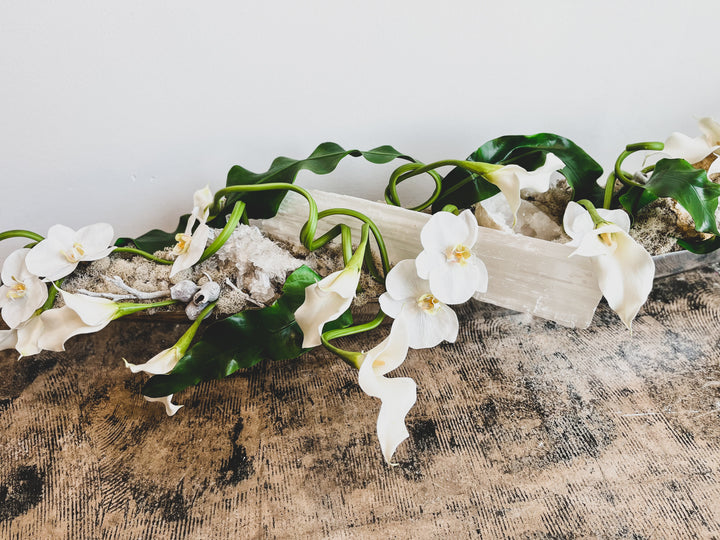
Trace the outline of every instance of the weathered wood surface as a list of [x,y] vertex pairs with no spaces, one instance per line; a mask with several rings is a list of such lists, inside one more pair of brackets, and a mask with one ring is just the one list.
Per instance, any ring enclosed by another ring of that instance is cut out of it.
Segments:
[[[48,353],[18,361],[10,351],[0,355],[0,538],[438,538],[720,538],[720,275],[710,268],[659,281],[630,336],[603,302],[589,330],[574,330],[481,303],[463,310],[459,342],[433,350],[413,351],[399,372],[418,381],[418,402],[408,418],[412,438],[398,449],[396,469],[385,466],[373,432],[379,403],[358,390],[355,373],[325,352],[317,351],[293,362],[265,363],[226,380],[206,383],[177,397],[186,406],[173,419],[138,395],[142,378],[123,369],[121,356],[139,362],[172,343],[182,327],[140,321],[117,323],[97,335],[74,338],[65,354]],[[368,347],[367,342],[347,341],[346,347]]]

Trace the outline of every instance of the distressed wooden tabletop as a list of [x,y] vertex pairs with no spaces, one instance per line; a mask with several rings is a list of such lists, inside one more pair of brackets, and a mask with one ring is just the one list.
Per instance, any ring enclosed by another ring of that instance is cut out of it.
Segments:
[[[710,267],[659,281],[630,335],[603,302],[588,330],[571,330],[539,319],[479,303],[462,309],[459,341],[431,350],[413,351],[397,374],[414,377],[418,384],[418,401],[407,418],[412,437],[398,449],[399,467],[386,467],[374,434],[379,402],[359,390],[356,373],[321,349],[292,362],[264,363],[224,381],[207,382],[176,397],[186,407],[169,419],[158,404],[147,404],[139,395],[144,376],[130,374],[120,358],[140,362],[173,343],[184,327],[168,323],[118,322],[98,334],[73,338],[66,353],[47,353],[17,361],[15,352],[0,352],[0,538],[432,538],[452,536],[459,538],[720,538],[720,274]],[[368,339],[344,342],[347,348],[366,348],[386,335],[385,327]]]

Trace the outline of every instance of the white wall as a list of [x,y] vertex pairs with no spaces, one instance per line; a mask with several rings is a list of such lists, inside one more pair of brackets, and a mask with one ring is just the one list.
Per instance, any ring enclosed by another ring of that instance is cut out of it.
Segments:
[[[717,24],[720,2],[535,0],[379,1],[308,0],[300,2],[97,0],[5,1],[0,4],[0,229],[28,228],[44,234],[53,222],[77,227],[102,220],[114,224],[117,235],[136,235],[156,226],[168,229],[188,207],[193,190],[208,183],[215,189],[222,187],[229,167],[237,162],[255,171],[265,170],[275,156],[305,157],[318,143],[329,140],[362,150],[387,143],[424,161],[464,157],[485,141],[499,135],[551,131],[570,137],[606,166],[627,142],[662,140],[673,130],[696,134],[695,116],[720,116]],[[331,177],[300,176],[303,184],[379,198],[390,168],[349,160]],[[17,245],[6,241],[0,245],[0,259]]]

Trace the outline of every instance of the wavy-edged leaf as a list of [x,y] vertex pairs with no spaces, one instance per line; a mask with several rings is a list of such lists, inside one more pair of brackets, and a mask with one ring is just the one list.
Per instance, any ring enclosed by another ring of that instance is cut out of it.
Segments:
[[[268,171],[261,173],[254,173],[238,165],[231,168],[227,178],[227,186],[250,185],[279,182],[294,183],[297,175],[301,170],[308,170],[317,174],[326,174],[332,172],[345,156],[362,157],[375,164],[387,163],[398,158],[407,160],[411,162],[415,160],[390,146],[382,146],[368,151],[346,150],[335,143],[327,142],[320,144],[306,159],[296,160],[285,157],[278,157],[272,163]],[[274,217],[287,191],[264,191],[251,193],[235,193],[228,196],[225,211],[216,219],[221,219],[233,207],[235,202],[241,200],[246,201],[248,216],[252,218],[264,219]]]
[[694,168],[691,164],[682,159],[663,159],[658,161],[652,174],[643,188],[656,197],[669,197],[677,201],[691,216],[695,223],[696,230],[719,235],[715,215],[720,194],[720,185],[711,182],[707,177],[706,171]]
[[[303,335],[294,318],[294,313],[304,301],[305,287],[320,280],[320,276],[307,266],[301,266],[287,278],[281,297],[270,306],[257,310],[247,310],[218,321],[209,326],[201,339],[191,347],[169,374],[152,376],[141,390],[148,397],[160,397],[175,393],[206,380],[225,378],[241,368],[251,367],[264,359],[283,360],[296,358],[306,351],[301,347]],[[348,327],[353,322],[349,310],[338,319],[326,325],[325,330]]]
[[[602,167],[583,150],[569,139],[552,133],[541,133],[530,136],[515,135],[500,137],[487,142],[470,155],[468,160],[503,165],[516,164],[529,171],[535,170],[544,164],[548,153],[554,153],[566,165],[561,171],[574,191],[573,200],[588,199],[599,206],[603,203],[603,190],[596,182],[603,172]],[[471,173],[461,168],[455,168],[444,177],[441,196],[433,205],[433,212],[439,211],[447,204],[452,204],[460,208],[466,208],[499,192],[498,188],[485,180],[482,176]]]

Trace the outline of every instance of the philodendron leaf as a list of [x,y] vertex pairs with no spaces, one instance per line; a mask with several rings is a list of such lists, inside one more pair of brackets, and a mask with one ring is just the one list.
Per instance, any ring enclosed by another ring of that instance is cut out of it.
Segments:
[[[486,143],[470,155],[468,160],[503,165],[516,164],[529,171],[535,170],[544,164],[548,153],[554,153],[566,166],[559,171],[564,175],[574,192],[573,200],[588,199],[597,205],[602,205],[603,191],[595,182],[602,174],[602,167],[570,139],[550,133],[541,133],[530,136],[506,136],[494,139]],[[466,208],[499,192],[498,188],[479,175],[471,173],[461,168],[454,168],[443,180],[442,192],[439,198],[433,205],[433,212],[439,211],[447,204],[452,204],[460,208]]]
[[677,241],[681,247],[695,254],[706,254],[714,251],[720,248],[720,237],[716,236],[711,236],[710,238],[700,241],[691,241],[679,239]]
[[618,199],[623,208],[632,216],[636,215],[638,211],[648,204],[656,200],[658,197],[649,191],[639,187],[633,186],[622,195]]
[[[218,321],[209,326],[201,339],[191,347],[169,374],[152,376],[141,390],[148,397],[160,397],[175,393],[206,380],[225,378],[241,368],[251,367],[264,359],[283,360],[296,358],[306,351],[301,346],[303,338],[302,333],[294,318],[294,313],[304,301],[305,288],[320,280],[320,276],[307,266],[301,266],[287,278],[282,295],[273,305],[257,310],[247,310]],[[353,322],[349,310],[338,319],[326,325],[325,330],[348,327]]]
[[[274,160],[269,170],[263,173],[254,173],[238,165],[231,168],[227,178],[227,186],[251,185],[280,182],[293,183],[298,173],[302,170],[308,170],[317,174],[326,174],[332,172],[343,158],[348,155],[355,157],[363,157],[372,163],[379,164],[387,163],[397,158],[414,161],[411,157],[401,153],[390,146],[382,146],[368,151],[350,150],[345,150],[337,144],[330,142],[326,142],[319,145],[306,159],[296,160],[285,157],[279,157]],[[250,193],[235,193],[228,196],[225,206],[226,211],[217,218],[222,219],[224,215],[231,210],[235,202],[241,200],[246,201],[248,217],[261,219],[272,218],[277,212],[279,206],[287,191],[265,191]]]
[[696,230],[719,235],[715,215],[720,194],[720,185],[711,182],[707,177],[706,171],[694,168],[691,164],[682,159],[662,159],[655,165],[655,169],[643,188],[656,197],[669,197],[675,200],[690,214],[694,221]]
[[166,232],[159,229],[154,229],[136,238],[120,238],[116,241],[115,245],[119,247],[124,246],[130,243],[134,243],[138,248],[151,254],[155,252],[166,248],[175,244],[175,240],[176,234],[184,232],[189,218],[190,214],[186,214],[180,217],[178,225],[174,231]]

